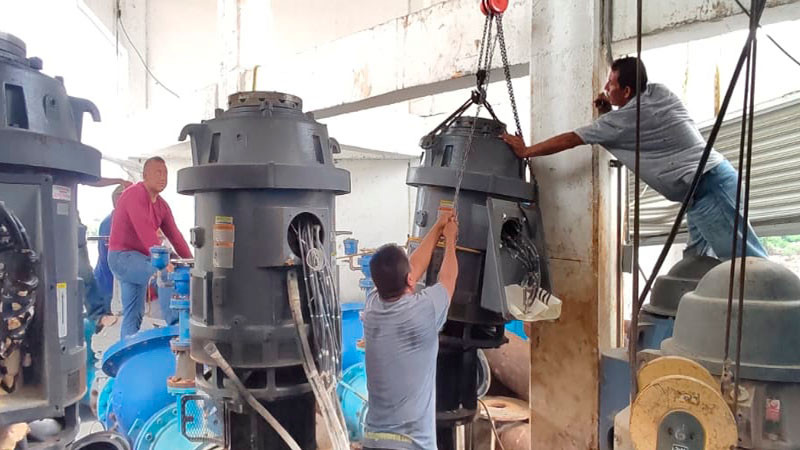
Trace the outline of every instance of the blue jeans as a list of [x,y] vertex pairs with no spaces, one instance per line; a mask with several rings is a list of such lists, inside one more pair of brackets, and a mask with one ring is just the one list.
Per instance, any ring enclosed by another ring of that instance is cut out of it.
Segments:
[[[736,197],[738,173],[729,162],[726,160],[702,176],[692,203],[687,212],[688,216],[689,240],[685,253],[702,255],[715,256],[723,260],[730,260],[735,216],[739,213],[739,225],[736,252],[737,257],[741,256],[741,247],[744,230],[743,218],[740,213],[736,211]],[[761,244],[749,221],[747,225],[747,242],[746,255],[767,258],[767,252]]]
[[143,318],[148,282],[150,278],[157,270],[150,264],[150,258],[136,251],[110,251],[108,257],[109,267],[117,280],[119,280],[121,288],[121,300],[123,308],[123,318],[121,326],[121,338],[138,333]]

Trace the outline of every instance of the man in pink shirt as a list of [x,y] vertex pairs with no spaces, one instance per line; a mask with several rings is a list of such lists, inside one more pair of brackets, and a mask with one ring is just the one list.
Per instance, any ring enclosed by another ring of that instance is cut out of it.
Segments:
[[193,258],[190,249],[177,227],[168,204],[159,195],[167,185],[167,166],[161,157],[152,157],[145,161],[143,172],[143,181],[128,187],[119,198],[114,214],[109,242],[108,264],[112,272],[121,285],[121,297],[123,308],[123,319],[120,333],[123,338],[136,333],[140,327],[144,311],[145,298],[149,279],[155,272],[155,268],[151,265],[149,248],[162,243],[157,234],[160,228],[181,258]]

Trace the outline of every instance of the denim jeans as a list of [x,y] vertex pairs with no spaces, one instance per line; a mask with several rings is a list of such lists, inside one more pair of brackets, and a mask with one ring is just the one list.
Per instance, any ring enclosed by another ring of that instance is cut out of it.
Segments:
[[138,333],[143,318],[148,282],[150,278],[157,270],[150,264],[150,258],[136,251],[110,251],[108,257],[109,267],[117,280],[119,280],[121,289],[121,300],[123,308],[123,318],[121,328],[121,338]]
[[[739,213],[739,225],[736,252],[737,257],[741,256],[741,248],[744,226],[741,214],[736,211],[736,197],[738,173],[729,162],[726,160],[702,176],[692,203],[687,212],[688,216],[689,238],[685,253],[702,255],[715,256],[723,260],[730,260],[735,216]],[[747,225],[747,242],[746,255],[767,258],[767,253],[748,221]]]

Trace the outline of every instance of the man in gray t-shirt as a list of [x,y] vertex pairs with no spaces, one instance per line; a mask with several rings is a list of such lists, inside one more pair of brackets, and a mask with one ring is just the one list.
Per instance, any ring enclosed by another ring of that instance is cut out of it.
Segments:
[[[376,288],[368,297],[364,313],[365,358],[369,407],[366,419],[363,445],[365,449],[411,449],[436,450],[435,397],[436,364],[438,349],[438,332],[445,323],[450,300],[454,292],[458,271],[455,249],[458,225],[451,210],[441,210],[437,222],[410,257],[398,246],[390,244],[379,248],[370,261],[370,270]],[[445,251],[437,284],[415,292],[414,287],[427,270],[434,250],[442,235],[445,239]]]
[[[533,157],[553,154],[584,144],[600,144],[630,170],[634,169],[636,135],[636,95],[641,90],[640,137],[640,176],[645,183],[671,201],[683,201],[688,191],[706,145],[705,141],[679,98],[661,84],[648,84],[644,63],[639,63],[641,77],[638,89],[636,85],[636,58],[628,57],[614,61],[603,93],[594,102],[601,116],[591,124],[526,147],[521,137],[504,134],[503,138],[519,157]],[[690,240],[686,252],[716,256],[723,259],[730,259],[734,225],[737,213],[735,203],[738,175],[731,165],[720,153],[712,148],[699,184],[688,210],[688,219]],[[766,257],[766,252],[748,222],[747,255]],[[740,215],[739,243],[744,232]],[[741,248],[737,246],[737,255],[741,254]]]

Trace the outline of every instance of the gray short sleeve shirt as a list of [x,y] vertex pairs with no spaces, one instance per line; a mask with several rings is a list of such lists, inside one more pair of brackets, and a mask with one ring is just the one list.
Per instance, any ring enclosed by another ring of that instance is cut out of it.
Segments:
[[[704,150],[706,143],[680,99],[662,84],[649,84],[641,99],[640,175],[645,183],[668,199],[674,201],[681,201],[685,196]],[[630,170],[634,170],[635,151],[636,103],[635,98],[622,107],[602,115],[590,125],[579,128],[574,131],[586,144],[597,144],[603,146]],[[711,170],[725,159],[713,148],[703,172]]]
[[435,401],[436,363],[438,351],[438,332],[446,321],[450,295],[440,282],[413,294],[406,295],[395,301],[389,302],[382,300],[374,290],[368,297],[364,313],[365,360],[366,365],[369,406],[366,420],[364,445],[368,447],[394,449],[436,449]]

